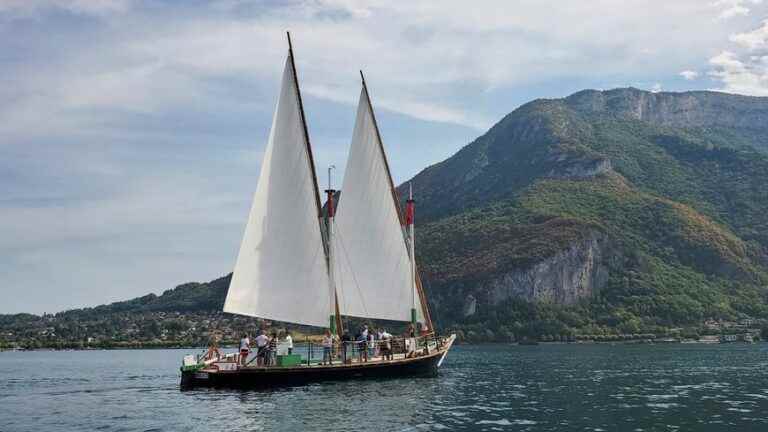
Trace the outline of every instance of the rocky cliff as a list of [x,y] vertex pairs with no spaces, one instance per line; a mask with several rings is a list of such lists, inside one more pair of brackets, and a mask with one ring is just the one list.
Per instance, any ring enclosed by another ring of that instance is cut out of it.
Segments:
[[670,92],[653,93],[633,88],[626,88],[607,91],[585,90],[564,98],[569,108],[585,113],[601,113],[613,116],[644,121],[657,125],[675,127],[717,127],[767,130],[768,126],[765,121],[768,116],[768,105],[763,98],[702,91],[678,93]]
[[598,232],[594,231],[585,238],[574,242],[553,256],[537,262],[526,268],[513,269],[479,285],[473,292],[467,295],[467,300],[462,310],[464,318],[474,315],[480,307],[494,307],[516,298],[532,301],[547,302],[566,305],[572,305],[583,299],[587,299],[604,287],[608,280],[608,269],[605,257],[608,253],[606,238]]

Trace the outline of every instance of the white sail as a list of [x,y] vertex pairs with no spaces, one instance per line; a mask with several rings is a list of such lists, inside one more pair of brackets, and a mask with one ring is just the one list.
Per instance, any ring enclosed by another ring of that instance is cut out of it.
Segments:
[[318,208],[316,181],[307,143],[293,64],[289,55],[283,74],[281,89],[265,154],[247,225],[224,306],[226,312],[315,326],[327,326],[331,310],[328,298],[329,283]]
[[391,178],[365,88],[363,88],[360,97],[349,157],[345,171],[335,222],[336,277],[341,315],[404,321],[411,321],[411,309],[415,306],[420,313],[419,299],[414,292],[413,276],[409,255],[392,190]]

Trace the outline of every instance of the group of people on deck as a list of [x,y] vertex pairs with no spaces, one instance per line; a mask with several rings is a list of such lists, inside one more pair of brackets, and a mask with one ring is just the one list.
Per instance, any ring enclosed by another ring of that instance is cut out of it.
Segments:
[[[375,329],[369,329],[368,325],[363,325],[354,336],[346,330],[340,338],[326,329],[322,338],[321,343],[323,354],[321,365],[332,365],[335,359],[340,359],[342,364],[350,363],[355,357],[358,362],[367,362],[374,358],[386,361],[393,360],[395,352],[405,353],[406,357],[414,355],[416,347],[416,333],[413,326],[409,326],[402,338],[396,339],[383,328]],[[278,345],[283,354],[292,354],[294,346],[292,335],[287,331],[282,339],[274,330],[269,336],[263,328],[252,341],[248,335],[244,333],[239,345],[239,363],[244,366],[255,362],[257,367],[265,367],[277,365]],[[256,358],[248,359],[255,348]]]
[[[287,349],[288,355],[292,354],[293,348],[293,340],[290,332],[286,332],[283,340],[281,341],[276,332],[272,332],[268,337],[266,331],[262,329],[254,340],[256,351],[256,362],[257,366],[272,366],[276,364],[278,347],[278,343],[283,343]],[[250,339],[247,334],[244,334],[239,346],[240,356],[240,364],[245,365],[248,363],[247,358],[252,351]]]
[[341,337],[336,336],[331,334],[330,330],[326,330],[322,340],[323,354],[323,359],[321,364],[326,365],[332,364],[334,358],[340,357],[343,364],[350,362],[352,358],[356,356],[359,362],[368,362],[371,358],[381,356],[383,360],[392,360],[393,356],[393,335],[389,333],[384,329],[370,330],[367,325],[363,325],[353,337],[349,332],[345,331]]

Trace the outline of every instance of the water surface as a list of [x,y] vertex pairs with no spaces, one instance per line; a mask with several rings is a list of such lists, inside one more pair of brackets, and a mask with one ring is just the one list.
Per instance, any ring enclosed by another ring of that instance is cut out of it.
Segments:
[[180,358],[190,350],[145,350],[0,353],[0,431],[207,431],[211,430],[242,431],[425,431],[440,430],[499,431],[699,431],[768,430],[768,344],[700,346],[696,345],[636,346],[620,345],[458,346],[451,350],[438,378],[338,382],[268,391],[200,390],[181,392],[178,387]]

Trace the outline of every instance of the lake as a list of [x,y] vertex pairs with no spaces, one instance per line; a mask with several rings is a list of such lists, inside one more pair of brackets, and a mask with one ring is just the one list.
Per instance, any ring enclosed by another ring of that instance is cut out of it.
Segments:
[[420,431],[443,430],[489,431],[700,431],[768,430],[768,344],[734,345],[622,345],[456,346],[447,358],[438,378],[400,379],[384,381],[350,381],[268,391],[199,390],[181,392],[178,387],[180,359],[192,350],[161,350],[0,352],[0,431],[205,431],[214,430],[237,431]]

